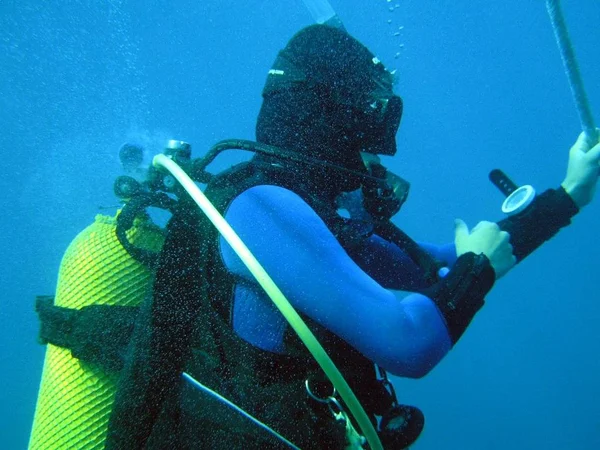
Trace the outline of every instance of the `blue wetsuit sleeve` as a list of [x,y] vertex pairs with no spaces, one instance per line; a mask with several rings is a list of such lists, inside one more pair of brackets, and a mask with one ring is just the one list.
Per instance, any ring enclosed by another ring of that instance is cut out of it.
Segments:
[[[444,320],[435,304],[424,295],[413,293],[400,300],[369,276],[344,250],[317,214],[297,194],[276,186],[257,186],[246,191],[235,199],[226,212],[226,218],[296,308],[349,343],[364,355],[390,372],[398,376],[419,377],[429,372],[451,348],[451,342]],[[221,238],[221,254],[228,269],[247,283],[256,283],[247,269],[225,241]],[[252,308],[246,308],[245,316],[237,321],[253,321]]]
[[438,260],[442,262],[448,267],[452,267],[457,259],[455,243],[450,243],[442,245],[437,245],[429,243],[424,243],[420,242],[419,245],[428,252],[434,257]]
[[[350,255],[357,264],[383,287],[396,290],[420,290],[426,287],[423,271],[397,246],[376,235],[372,235],[361,247],[352,249]],[[449,268],[457,261],[454,243],[441,246],[425,243],[418,243],[421,247],[438,260],[442,262]]]

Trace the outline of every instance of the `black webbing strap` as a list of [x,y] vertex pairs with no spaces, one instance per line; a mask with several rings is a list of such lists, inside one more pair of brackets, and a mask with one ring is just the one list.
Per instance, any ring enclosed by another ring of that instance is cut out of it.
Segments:
[[70,350],[73,356],[84,362],[98,365],[108,371],[120,371],[123,366],[127,346],[131,337],[138,311],[138,307],[129,307],[109,305],[90,305],[78,310],[69,308],[54,306],[54,296],[37,296],[35,308],[41,322],[39,338],[41,343],[45,344],[49,343]]

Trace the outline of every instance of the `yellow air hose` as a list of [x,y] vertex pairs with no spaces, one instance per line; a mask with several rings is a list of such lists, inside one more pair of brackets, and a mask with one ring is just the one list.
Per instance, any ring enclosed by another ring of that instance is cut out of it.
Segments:
[[253,275],[283,315],[313,356],[328,377],[354,417],[372,450],[384,450],[376,431],[362,406],[342,375],[308,327],[284,295],[233,229],[193,181],[176,163],[166,156],[161,154],[154,157],[153,162],[154,167],[163,167],[179,182],[230,245]]

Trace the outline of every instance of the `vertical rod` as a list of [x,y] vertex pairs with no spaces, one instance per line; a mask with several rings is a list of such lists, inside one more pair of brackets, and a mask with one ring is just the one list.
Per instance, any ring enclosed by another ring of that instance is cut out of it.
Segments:
[[547,0],[546,4],[556,39],[571,89],[582,128],[586,136],[587,141],[590,146],[594,145],[598,142],[600,137],[594,124],[594,120],[584,88],[583,83],[563,15],[560,6],[560,0]]

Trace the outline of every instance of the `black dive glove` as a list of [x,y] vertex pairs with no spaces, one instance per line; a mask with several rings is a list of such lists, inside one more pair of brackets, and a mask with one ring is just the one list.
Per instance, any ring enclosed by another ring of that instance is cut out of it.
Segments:
[[579,209],[573,200],[562,187],[555,190],[550,189],[537,196],[527,208],[520,213],[498,222],[499,228],[510,233],[510,242],[513,247],[513,253],[519,262],[548,240],[558,233],[560,229],[570,224],[572,217],[578,213]]
[[422,293],[432,299],[444,317],[453,346],[462,335],[478,310],[483,306],[485,296],[491,289],[495,281],[495,272],[491,265],[489,260],[485,255],[468,252],[459,257],[448,274],[437,283],[423,291]]

